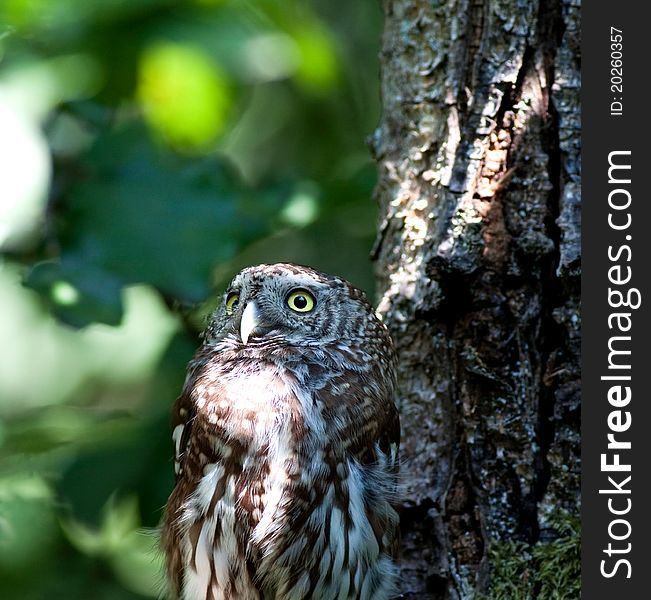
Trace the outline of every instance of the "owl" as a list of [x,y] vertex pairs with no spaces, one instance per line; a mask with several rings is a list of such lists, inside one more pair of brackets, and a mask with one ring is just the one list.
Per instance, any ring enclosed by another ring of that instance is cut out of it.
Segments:
[[291,263],[248,267],[234,278],[203,335],[203,343],[190,363],[185,385],[173,409],[176,484],[165,509],[162,537],[169,578],[176,595],[184,600],[269,600],[338,599],[383,600],[395,593],[396,563],[399,519],[395,509],[398,471],[399,417],[393,400],[395,385],[395,356],[390,336],[367,302],[365,294],[342,279]]

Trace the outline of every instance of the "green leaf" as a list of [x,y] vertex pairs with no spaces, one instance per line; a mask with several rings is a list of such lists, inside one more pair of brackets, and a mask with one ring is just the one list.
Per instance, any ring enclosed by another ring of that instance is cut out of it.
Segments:
[[147,49],[140,61],[137,96],[142,105],[145,116],[151,127],[173,146],[181,148],[202,149],[209,146],[223,131],[232,101],[232,94],[227,76],[201,48],[185,44],[158,43]]
[[56,538],[56,525],[53,508],[53,495],[45,481],[36,475],[18,474],[0,478],[0,574],[5,570],[10,571],[24,568],[37,563],[50,551]]
[[97,321],[116,326],[121,321],[123,307],[121,297],[122,281],[107,270],[83,263],[80,256],[65,256],[62,262],[50,261],[35,264],[24,282],[42,295],[52,312],[63,322],[78,327]]

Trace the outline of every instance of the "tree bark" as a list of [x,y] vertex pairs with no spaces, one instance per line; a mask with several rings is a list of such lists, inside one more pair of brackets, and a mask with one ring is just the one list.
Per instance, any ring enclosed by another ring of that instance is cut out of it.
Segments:
[[384,0],[385,29],[381,54],[383,117],[370,143],[380,169],[376,194],[380,208],[379,235],[374,249],[379,295],[379,311],[392,333],[400,359],[398,402],[402,421],[403,493],[402,520],[403,535],[402,585],[404,598],[468,599],[491,590],[491,544],[514,539],[530,545],[556,537],[552,515],[557,511],[577,515],[580,501],[580,153],[580,6],[578,1],[474,0]]

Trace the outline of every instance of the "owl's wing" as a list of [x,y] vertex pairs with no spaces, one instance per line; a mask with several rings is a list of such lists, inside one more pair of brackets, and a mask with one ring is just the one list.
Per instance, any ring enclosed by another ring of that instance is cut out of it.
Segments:
[[[392,387],[385,381],[376,385],[343,374],[331,379],[330,383],[316,393],[317,398],[325,405],[329,424],[335,430],[333,436],[341,445],[347,459],[354,462],[364,475],[363,479],[366,517],[374,533],[379,547],[390,556],[397,556],[399,547],[399,518],[397,513],[400,427],[399,416],[392,397]],[[342,457],[333,457],[333,461],[339,461]]]
[[176,478],[176,485],[167,503],[162,525],[162,544],[165,550],[166,558],[166,564],[169,582],[177,597],[180,596],[183,570],[182,551],[180,543],[179,512],[190,490],[190,480],[184,476],[184,465],[192,433],[192,428],[195,415],[194,410],[189,394],[184,390],[173,406],[171,423],[174,446],[174,470]]
[[188,393],[184,391],[176,401],[172,410],[172,437],[174,444],[174,471],[178,482],[182,474],[184,462],[192,433],[192,428],[195,415],[195,409]]
[[371,464],[378,461],[378,450],[385,456],[391,471],[398,472],[398,455],[400,439],[400,427],[399,416],[392,399],[387,399],[382,408],[373,412],[369,411],[363,411],[360,420],[349,429],[349,452],[362,464]]
[[378,438],[377,443],[380,449],[389,459],[392,469],[397,471],[399,467],[399,463],[400,425],[399,414],[393,402],[393,399],[390,399],[385,413],[385,417],[381,422],[378,432]]

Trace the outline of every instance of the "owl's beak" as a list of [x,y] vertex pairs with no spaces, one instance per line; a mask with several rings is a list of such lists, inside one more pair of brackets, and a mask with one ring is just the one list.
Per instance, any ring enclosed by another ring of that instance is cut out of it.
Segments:
[[248,344],[248,339],[260,324],[260,315],[259,310],[255,302],[253,301],[246,305],[241,317],[240,324],[240,333],[243,344]]

